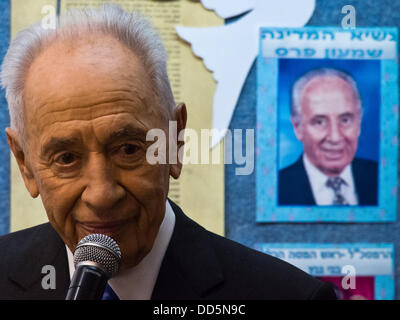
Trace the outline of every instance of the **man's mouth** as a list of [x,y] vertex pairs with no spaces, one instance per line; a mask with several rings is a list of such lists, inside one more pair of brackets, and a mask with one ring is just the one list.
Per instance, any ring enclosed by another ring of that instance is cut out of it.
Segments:
[[127,221],[128,220],[118,220],[120,221],[104,222],[80,222],[78,223],[82,228],[85,231],[90,234],[93,233],[97,233],[104,234],[109,236],[114,237],[120,232],[124,225],[126,225]]
[[334,149],[330,148],[329,149],[323,148],[321,149],[327,158],[331,160],[336,160],[341,158],[342,156],[343,158],[344,150],[343,148],[338,149]]

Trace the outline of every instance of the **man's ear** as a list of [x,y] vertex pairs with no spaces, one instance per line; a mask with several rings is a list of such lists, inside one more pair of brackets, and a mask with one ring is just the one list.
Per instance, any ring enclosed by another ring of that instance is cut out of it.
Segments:
[[6,128],[6,133],[8,142],[11,150],[14,155],[26,187],[31,196],[35,198],[39,195],[39,191],[31,169],[26,157],[25,153],[22,147],[21,142],[18,136],[15,131],[10,128]]
[[[187,118],[187,112],[186,107],[184,103],[179,103],[175,109],[175,119],[177,123],[177,134],[175,144],[176,142],[177,148],[177,153],[184,145],[184,141],[178,141],[179,133],[186,128]],[[179,159],[179,157],[177,157],[177,163],[175,164],[169,164],[170,175],[175,179],[179,178],[182,168],[182,164]]]
[[303,132],[301,124],[301,119],[300,121],[299,116],[291,116],[290,119],[294,129],[294,132],[298,140],[301,141],[303,140]]

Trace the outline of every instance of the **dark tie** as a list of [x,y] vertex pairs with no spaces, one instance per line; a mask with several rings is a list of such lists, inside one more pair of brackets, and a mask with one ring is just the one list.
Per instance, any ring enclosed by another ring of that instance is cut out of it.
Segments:
[[329,177],[326,183],[327,187],[331,188],[334,192],[334,196],[333,205],[348,205],[348,203],[344,197],[341,192],[341,187],[342,185],[346,185],[346,182],[340,177]]
[[106,288],[103,295],[102,300],[120,300],[116,293],[115,293],[111,287],[107,284]]

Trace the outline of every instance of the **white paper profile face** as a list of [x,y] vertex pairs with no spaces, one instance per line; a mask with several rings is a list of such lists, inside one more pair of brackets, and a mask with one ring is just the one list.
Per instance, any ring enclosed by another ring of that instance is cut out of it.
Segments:
[[[201,2],[206,9],[215,11],[215,13],[224,19],[237,16],[255,8],[257,0],[201,0]],[[268,3],[268,1],[263,1]],[[269,1],[270,3],[274,1]]]
[[213,10],[222,18],[234,17],[247,12],[244,16],[237,21],[227,25],[214,27],[200,28],[177,26],[176,31],[181,38],[190,43],[194,54],[202,59],[207,69],[211,71],[217,83],[213,104],[213,129],[217,129],[212,136],[212,148],[224,137],[227,130],[244,83],[258,51],[258,43],[259,27],[297,27],[304,26],[313,14],[315,7],[315,0],[245,0],[200,0],[206,9]]

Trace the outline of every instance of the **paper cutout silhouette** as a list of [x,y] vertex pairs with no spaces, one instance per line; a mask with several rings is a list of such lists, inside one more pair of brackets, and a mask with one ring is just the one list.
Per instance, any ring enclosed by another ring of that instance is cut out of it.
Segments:
[[212,137],[212,148],[224,137],[248,73],[258,52],[258,43],[259,27],[294,27],[303,26],[310,18],[315,8],[315,0],[281,0],[277,1],[255,0],[201,0],[204,7],[214,11],[221,17],[225,19],[247,13],[237,21],[223,26],[200,28],[177,26],[176,31],[180,37],[191,44],[194,54],[202,59],[206,67],[212,72],[217,83],[213,104],[213,128],[217,129]]

